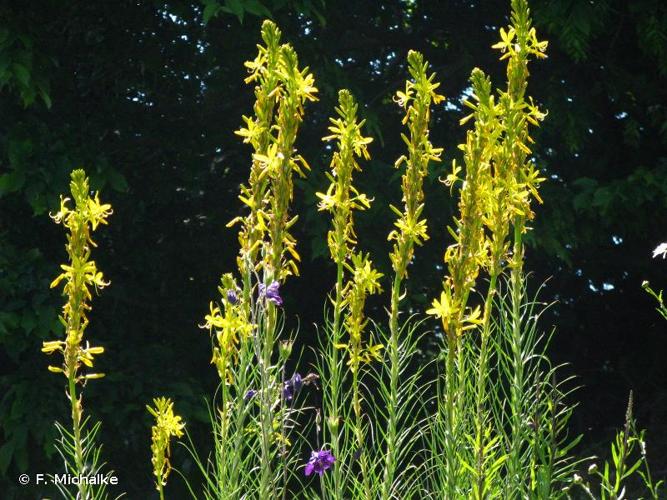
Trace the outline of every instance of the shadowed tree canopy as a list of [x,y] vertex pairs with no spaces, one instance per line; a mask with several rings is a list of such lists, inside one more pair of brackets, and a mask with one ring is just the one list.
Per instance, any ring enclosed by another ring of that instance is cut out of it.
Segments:
[[[273,17],[315,76],[321,99],[308,107],[297,147],[313,168],[306,180],[298,182],[295,206],[302,276],[288,280],[284,294],[289,325],[300,324],[299,343],[315,346],[315,326],[335,279],[326,244],[329,217],[317,212],[315,192],[325,188],[330,151],[322,141],[340,87],[349,88],[361,105],[372,158],[358,181],[362,190],[375,198],[371,209],[357,218],[359,246],[372,254],[380,267],[388,270],[390,204],[400,202],[400,174],[392,164],[403,153],[401,111],[391,98],[406,78],[407,50],[420,49],[435,71],[448,100],[434,108],[431,141],[444,149],[442,164],[433,164],[426,185],[426,214],[432,236],[409,269],[407,302],[414,312],[423,310],[439,287],[454,203],[439,179],[446,174],[465,136],[463,99],[469,92],[468,76],[474,67],[482,67],[500,87],[506,78],[492,46],[499,27],[507,24],[508,1],[333,0],[37,1],[3,3],[0,10],[0,451],[0,490],[13,492],[19,472],[55,470],[53,419],[67,417],[60,379],[47,372],[48,358],[40,351],[41,341],[63,333],[58,318],[62,297],[48,286],[65,257],[63,232],[48,216],[67,189],[70,170],[82,166],[114,210],[109,225],[98,232],[95,259],[112,284],[93,303],[89,335],[107,350],[99,362],[107,377],[86,387],[87,411],[103,423],[104,454],[131,497],[150,491],[149,419],[144,406],[160,393],[172,396],[196,440],[204,438],[207,410],[203,399],[214,393],[216,380],[207,333],[198,329],[222,273],[234,269],[238,245],[234,230],[224,226],[243,209],[236,195],[250,168],[250,149],[233,134],[254,100],[243,63],[254,57],[262,18]],[[582,386],[572,432],[591,429],[581,453],[592,452],[622,423],[628,390],[634,388],[638,420],[656,445],[667,442],[667,371],[664,359],[667,337],[651,298],[640,289],[643,279],[667,287],[664,261],[651,259],[651,250],[667,237],[667,5],[658,0],[534,0],[530,3],[537,28],[549,43],[548,59],[531,66],[530,92],[550,113],[537,133],[533,156],[546,177],[526,259],[534,287],[551,277],[540,298],[559,301],[545,318],[545,330],[556,324],[553,358],[570,363]],[[667,460],[655,445],[654,468],[664,476]],[[385,321],[386,294],[375,306],[375,318]],[[193,465],[177,452],[175,460],[185,473]]]

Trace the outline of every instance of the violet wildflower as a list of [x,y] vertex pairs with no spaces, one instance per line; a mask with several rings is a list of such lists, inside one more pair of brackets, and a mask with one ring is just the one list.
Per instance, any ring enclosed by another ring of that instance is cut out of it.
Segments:
[[274,281],[267,286],[262,283],[259,284],[259,294],[260,298],[265,298],[273,303],[279,307],[283,305],[283,300],[279,294],[279,288],[280,284],[278,281]]
[[291,401],[292,400],[294,395],[293,388],[289,382],[285,382],[283,387],[282,394],[283,398],[287,401]]
[[282,393],[285,400],[290,401],[293,399],[294,395],[298,393],[301,389],[303,385],[303,379],[299,373],[295,373],[289,380],[285,381],[283,385],[283,389]]
[[238,303],[239,299],[236,290],[232,289],[228,289],[226,293],[226,297],[228,302],[232,305],[236,305]]
[[244,400],[247,401],[251,400],[257,393],[257,391],[252,389],[251,389],[247,391],[244,396]]
[[324,472],[332,467],[335,462],[335,458],[330,450],[321,450],[319,451],[312,451],[311,456],[305,467],[304,472],[306,476],[310,476],[314,472],[318,473],[321,477]]
[[298,393],[301,389],[303,385],[303,381],[301,376],[299,373],[295,373],[290,380],[295,392]]

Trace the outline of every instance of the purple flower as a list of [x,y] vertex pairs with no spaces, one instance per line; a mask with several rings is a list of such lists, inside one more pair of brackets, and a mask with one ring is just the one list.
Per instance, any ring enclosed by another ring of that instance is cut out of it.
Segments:
[[300,391],[303,385],[303,381],[301,375],[296,372],[291,378],[283,383],[283,389],[282,393],[285,400],[290,401],[292,400],[294,395]]
[[257,393],[257,391],[252,389],[249,389],[244,396],[244,400],[247,401],[251,400]]
[[321,450],[319,451],[312,451],[311,456],[305,467],[304,471],[306,476],[310,476],[314,472],[318,473],[321,476],[327,470],[332,467],[335,461],[335,458],[329,450]]
[[303,381],[301,376],[299,373],[295,373],[292,377],[290,381],[294,390],[294,391],[298,393],[301,389],[303,385]]
[[234,305],[238,303],[239,299],[236,291],[232,289],[228,289],[226,293],[226,297],[228,302],[232,305]]
[[274,281],[267,286],[262,283],[259,284],[259,294],[260,298],[265,298],[273,303],[279,307],[283,305],[283,300],[279,294],[279,288],[280,284],[278,281]]
[[292,385],[285,381],[282,392],[283,398],[287,401],[291,401],[293,398],[293,394],[294,396]]

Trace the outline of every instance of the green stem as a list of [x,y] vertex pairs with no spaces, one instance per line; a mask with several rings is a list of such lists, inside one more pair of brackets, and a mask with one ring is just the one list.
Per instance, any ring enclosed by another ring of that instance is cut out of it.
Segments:
[[513,262],[511,270],[512,302],[512,343],[513,365],[513,376],[511,392],[511,417],[512,435],[509,464],[510,484],[519,487],[519,480],[521,469],[521,443],[523,435],[523,420],[522,398],[524,386],[523,365],[522,353],[523,349],[523,341],[521,333],[521,307],[523,279],[522,273],[523,255],[522,237],[524,220],[520,217],[516,217],[514,228]]
[[218,492],[225,491],[227,487],[226,481],[231,471],[228,468],[228,450],[226,448],[229,425],[228,427],[228,420],[226,409],[229,401],[228,392],[228,388],[225,380],[223,378],[222,383],[222,389],[221,406],[219,414],[220,416],[220,431],[219,436],[216,436],[217,444],[220,448],[217,452],[222,469],[217,476],[218,488]]
[[448,350],[446,370],[446,385],[447,389],[446,400],[446,413],[447,419],[445,432],[446,434],[446,466],[447,470],[446,477],[447,498],[456,498],[456,490],[458,459],[456,456],[455,441],[455,425],[456,427],[455,403],[457,387],[455,378],[456,358],[457,343],[455,338],[448,336]]
[[261,448],[261,459],[260,494],[261,498],[277,498],[273,477],[271,439],[274,414],[270,391],[271,387],[271,378],[270,369],[276,323],[276,308],[268,302],[265,310],[263,336],[261,343],[260,370],[262,403],[261,408],[261,429],[262,433]]
[[[330,390],[330,407],[327,415],[325,416],[325,425],[329,424],[326,417],[330,417],[341,421],[340,409],[340,398],[339,391],[341,383],[341,374],[339,368],[339,357],[338,348],[334,346],[340,343],[342,334],[341,325],[343,294],[343,284],[344,272],[343,257],[338,260],[337,265],[336,296],[334,310],[333,333],[333,345],[331,350],[330,367],[331,372],[329,384]],[[344,489],[342,473],[342,468],[339,464],[333,467],[333,477],[335,498],[343,498],[344,494]],[[331,432],[331,446],[334,457],[340,458],[340,430],[337,424]]]
[[390,367],[390,386],[389,399],[387,411],[388,413],[385,464],[383,480],[382,498],[386,500],[391,498],[391,490],[394,480],[396,464],[397,428],[399,368],[399,350],[398,327],[398,318],[400,297],[401,275],[397,272],[395,275],[392,287],[391,300],[390,323],[390,335],[389,344],[387,350]]
[[477,377],[476,410],[476,436],[475,443],[477,447],[476,465],[477,479],[477,483],[476,498],[482,499],[486,497],[485,485],[486,481],[485,461],[484,452],[485,447],[484,442],[484,409],[486,394],[486,389],[488,370],[488,345],[490,334],[490,323],[494,295],[495,295],[498,273],[494,272],[491,277],[484,304],[484,314]]
[[[281,392],[281,428],[280,430],[282,438],[280,445],[282,476],[282,500],[287,500],[288,480],[288,472],[285,463],[287,460],[287,445],[286,447],[287,438],[285,420],[285,413],[283,409],[285,404],[287,403],[285,398]],[[281,379],[285,381],[285,365],[283,364],[281,368]],[[287,417],[289,418],[289,413],[287,413]]]
[[[75,455],[76,473],[79,475],[86,475],[81,433],[81,422],[82,412],[80,402],[77,396],[76,389],[76,382],[73,374],[71,371],[68,378],[69,392],[69,396],[71,403],[71,411],[73,426],[73,431],[75,450]],[[85,481],[80,481],[79,487],[80,497],[83,500],[88,500]]]
[[[76,475],[85,475],[85,465],[81,432],[82,406],[76,391],[76,383],[78,367],[78,352],[82,338],[81,320],[84,306],[81,289],[77,289],[72,296],[72,309],[73,313],[68,324],[68,336],[65,354],[65,363],[67,367],[68,388],[71,407],[75,453]],[[73,249],[71,260],[74,261],[74,255],[84,255],[85,242],[79,234],[77,239],[73,237]],[[87,489],[85,482],[81,481],[78,487],[81,500],[88,500]],[[74,338],[69,337],[74,334]]]
[[361,400],[359,392],[358,373],[358,366],[353,372],[353,407],[355,415],[355,432],[361,471],[365,500],[372,500],[371,489],[369,479],[369,471],[365,446],[361,406]]
[[252,362],[251,355],[250,343],[247,339],[241,340],[241,345],[239,357],[240,361],[239,366],[241,367],[236,374],[236,380],[238,381],[236,394],[238,402],[234,405],[235,410],[234,437],[234,446],[233,450],[229,450],[233,455],[232,467],[229,475],[230,479],[230,484],[226,486],[229,490],[234,492],[233,498],[238,498],[239,491],[241,491],[239,477],[242,469],[241,458],[243,455],[243,447],[245,442],[243,430],[245,425],[246,415],[249,403],[245,399],[245,395],[248,389],[247,370],[245,369]]

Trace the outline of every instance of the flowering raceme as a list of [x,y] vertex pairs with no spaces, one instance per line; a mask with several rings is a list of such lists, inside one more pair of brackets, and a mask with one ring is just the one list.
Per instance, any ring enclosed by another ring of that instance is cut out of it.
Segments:
[[[440,299],[434,299],[432,308],[426,312],[442,320],[443,329],[454,346],[459,336],[465,331],[473,329],[481,323],[480,318],[481,314],[478,308],[471,309],[467,307],[468,297],[475,284],[480,271],[488,264],[488,242],[484,227],[488,200],[494,196],[491,187],[489,169],[496,140],[493,129],[489,129],[489,124],[494,125],[489,116],[490,87],[480,70],[474,70],[471,79],[474,104],[468,103],[474,110],[475,129],[467,132],[465,143],[458,147],[463,151],[466,178],[460,189],[459,215],[455,220],[455,227],[447,228],[455,241],[445,251],[444,260],[448,267],[449,274],[444,281]],[[454,160],[452,167],[452,172],[444,182],[451,186],[457,180],[460,169]],[[461,121],[467,121],[469,116]]]
[[349,342],[345,344],[336,344],[337,348],[347,349],[349,357],[348,364],[353,373],[357,371],[360,363],[368,363],[375,359],[380,359],[380,350],[384,347],[380,344],[374,346],[370,341],[364,346],[363,339],[363,333],[368,322],[364,312],[365,303],[368,295],[375,294],[381,291],[379,280],[383,275],[373,268],[369,256],[359,253],[352,256],[351,263],[345,265],[353,276],[347,284],[344,294],[344,304],[348,310],[344,322],[345,327],[349,335]]
[[387,241],[393,241],[390,259],[394,275],[392,282],[389,317],[389,338],[386,352],[387,362],[386,367],[389,373],[389,392],[387,404],[387,431],[385,436],[386,450],[383,475],[382,498],[386,499],[395,495],[392,491],[396,485],[396,475],[398,448],[401,439],[399,429],[400,381],[401,343],[408,339],[399,339],[399,325],[400,303],[404,295],[402,291],[403,283],[408,274],[407,270],[414,257],[415,246],[421,246],[428,238],[426,219],[422,217],[424,206],[423,184],[428,173],[429,163],[439,161],[443,149],[434,147],[430,141],[430,126],[431,107],[442,102],[444,97],[436,92],[440,85],[435,79],[435,73],[428,74],[429,64],[424,59],[421,53],[410,50],[407,57],[408,69],[411,78],[405,82],[405,91],[398,91],[393,99],[406,113],[401,123],[407,125],[408,135],[401,133],[402,138],[407,147],[407,155],[401,155],[395,163],[395,168],[405,167],[401,182],[403,206],[401,210],[391,204],[391,209],[398,217]]
[[63,307],[60,319],[66,330],[66,341],[44,341],[42,351],[49,354],[57,351],[63,353],[64,361],[62,367],[49,366],[50,371],[63,374],[68,378],[78,381],[102,377],[102,374],[89,374],[79,377],[78,370],[82,364],[89,368],[93,367],[93,357],[104,352],[103,347],[82,346],[84,334],[89,322],[86,313],[90,308],[89,302],[92,298],[90,288],[101,289],[110,284],[104,280],[102,272],[98,271],[95,262],[91,259],[91,248],[96,246],[92,238],[92,232],[101,224],[107,224],[107,219],[112,213],[111,204],[101,204],[97,192],[92,199],[89,195],[89,182],[83,170],[74,170],[71,175],[71,191],[75,204],[74,210],[69,207],[69,198],[61,198],[60,210],[52,217],[56,223],[64,225],[69,231],[66,247],[70,262],[60,266],[64,272],[54,279],[50,286],[53,288],[65,280],[63,294],[69,298]]
[[[488,269],[493,281],[502,272],[502,262],[508,259],[513,266],[519,266],[523,257],[521,245],[516,246],[510,256],[507,239],[512,224],[519,235],[526,231],[525,222],[534,216],[530,206],[531,197],[541,202],[537,189],[542,180],[533,162],[527,160],[532,140],[528,132],[528,124],[537,125],[545,116],[530,99],[525,98],[525,84],[528,73],[527,65],[529,56],[544,58],[547,42],[538,41],[535,30],[530,24],[526,1],[514,1],[512,18],[513,26],[500,30],[501,41],[492,46],[503,53],[501,59],[507,59],[508,90],[499,92],[498,102],[493,96],[490,79],[476,67],[471,76],[472,99],[465,101],[466,106],[472,109],[473,113],[462,119],[461,124],[474,119],[474,128],[467,133],[466,142],[458,147],[464,152],[465,180],[460,190],[459,216],[455,221],[455,227],[448,229],[455,242],[446,250],[444,259],[450,274],[445,280],[441,297],[433,301],[433,307],[427,312],[441,319],[445,332],[453,341],[464,332],[481,324],[479,308],[468,308],[468,297],[482,269]],[[447,175],[446,184],[453,186],[461,169],[454,161],[451,174]]]
[[[244,296],[248,297],[250,290],[250,275],[263,268],[270,281],[282,281],[291,274],[298,274],[297,262],[301,259],[296,251],[296,241],[288,231],[298,218],[289,215],[289,208],[293,195],[293,174],[303,176],[310,167],[303,157],[295,153],[294,144],[304,113],[304,104],[308,101],[315,101],[317,90],[314,85],[314,79],[308,68],[300,69],[296,52],[289,44],[280,44],[281,32],[273,22],[266,20],[262,26],[262,37],[266,46],[259,46],[259,54],[254,61],[246,63],[250,73],[245,83],[256,82],[255,93],[254,118],[244,116],[245,127],[235,132],[254,148],[253,159],[248,184],[241,187],[240,199],[250,210],[249,215],[233,219],[229,225],[240,222],[239,240],[241,247],[238,263],[239,270],[244,279]],[[258,255],[263,256],[258,263]]]
[[408,54],[408,70],[413,80],[406,81],[405,91],[398,91],[394,99],[406,112],[402,124],[407,124],[410,131],[410,137],[400,134],[408,149],[408,155],[399,157],[395,164],[396,169],[406,162],[406,170],[402,177],[402,188],[404,207],[403,212],[394,206],[390,207],[399,217],[395,224],[395,229],[388,235],[388,240],[395,242],[390,256],[393,268],[399,279],[403,279],[407,272],[407,267],[412,258],[415,245],[422,245],[428,238],[426,220],[420,218],[424,208],[423,201],[423,181],[428,172],[429,161],[439,161],[443,149],[433,147],[429,139],[430,106],[443,101],[445,97],[435,92],[441,83],[434,82],[435,74],[427,75],[428,64],[419,52],[411,51]]
[[370,207],[370,201],[366,195],[358,191],[352,184],[353,171],[362,171],[356,159],[362,157],[367,160],[371,159],[367,147],[372,142],[372,138],[362,136],[361,129],[365,120],[357,121],[358,106],[349,91],[344,89],[339,92],[339,105],[335,108],[339,118],[330,118],[331,124],[328,129],[332,134],[323,138],[324,141],[337,141],[337,148],[331,162],[331,173],[325,173],[331,184],[326,193],[316,193],[320,201],[317,208],[321,211],[329,211],[333,214],[332,229],[328,232],[327,240],[333,261],[341,266],[352,253],[356,242],[353,218],[354,211],[364,210]]
[[152,428],[152,443],[151,447],[152,455],[153,472],[156,478],[156,489],[160,492],[161,498],[163,494],[162,490],[166,483],[171,470],[170,457],[170,441],[172,437],[182,437],[185,425],[180,416],[174,414],[173,409],[173,402],[169,399],[162,397],[154,399],[154,408],[149,406],[146,407],[148,411],[156,420],[155,424]]

